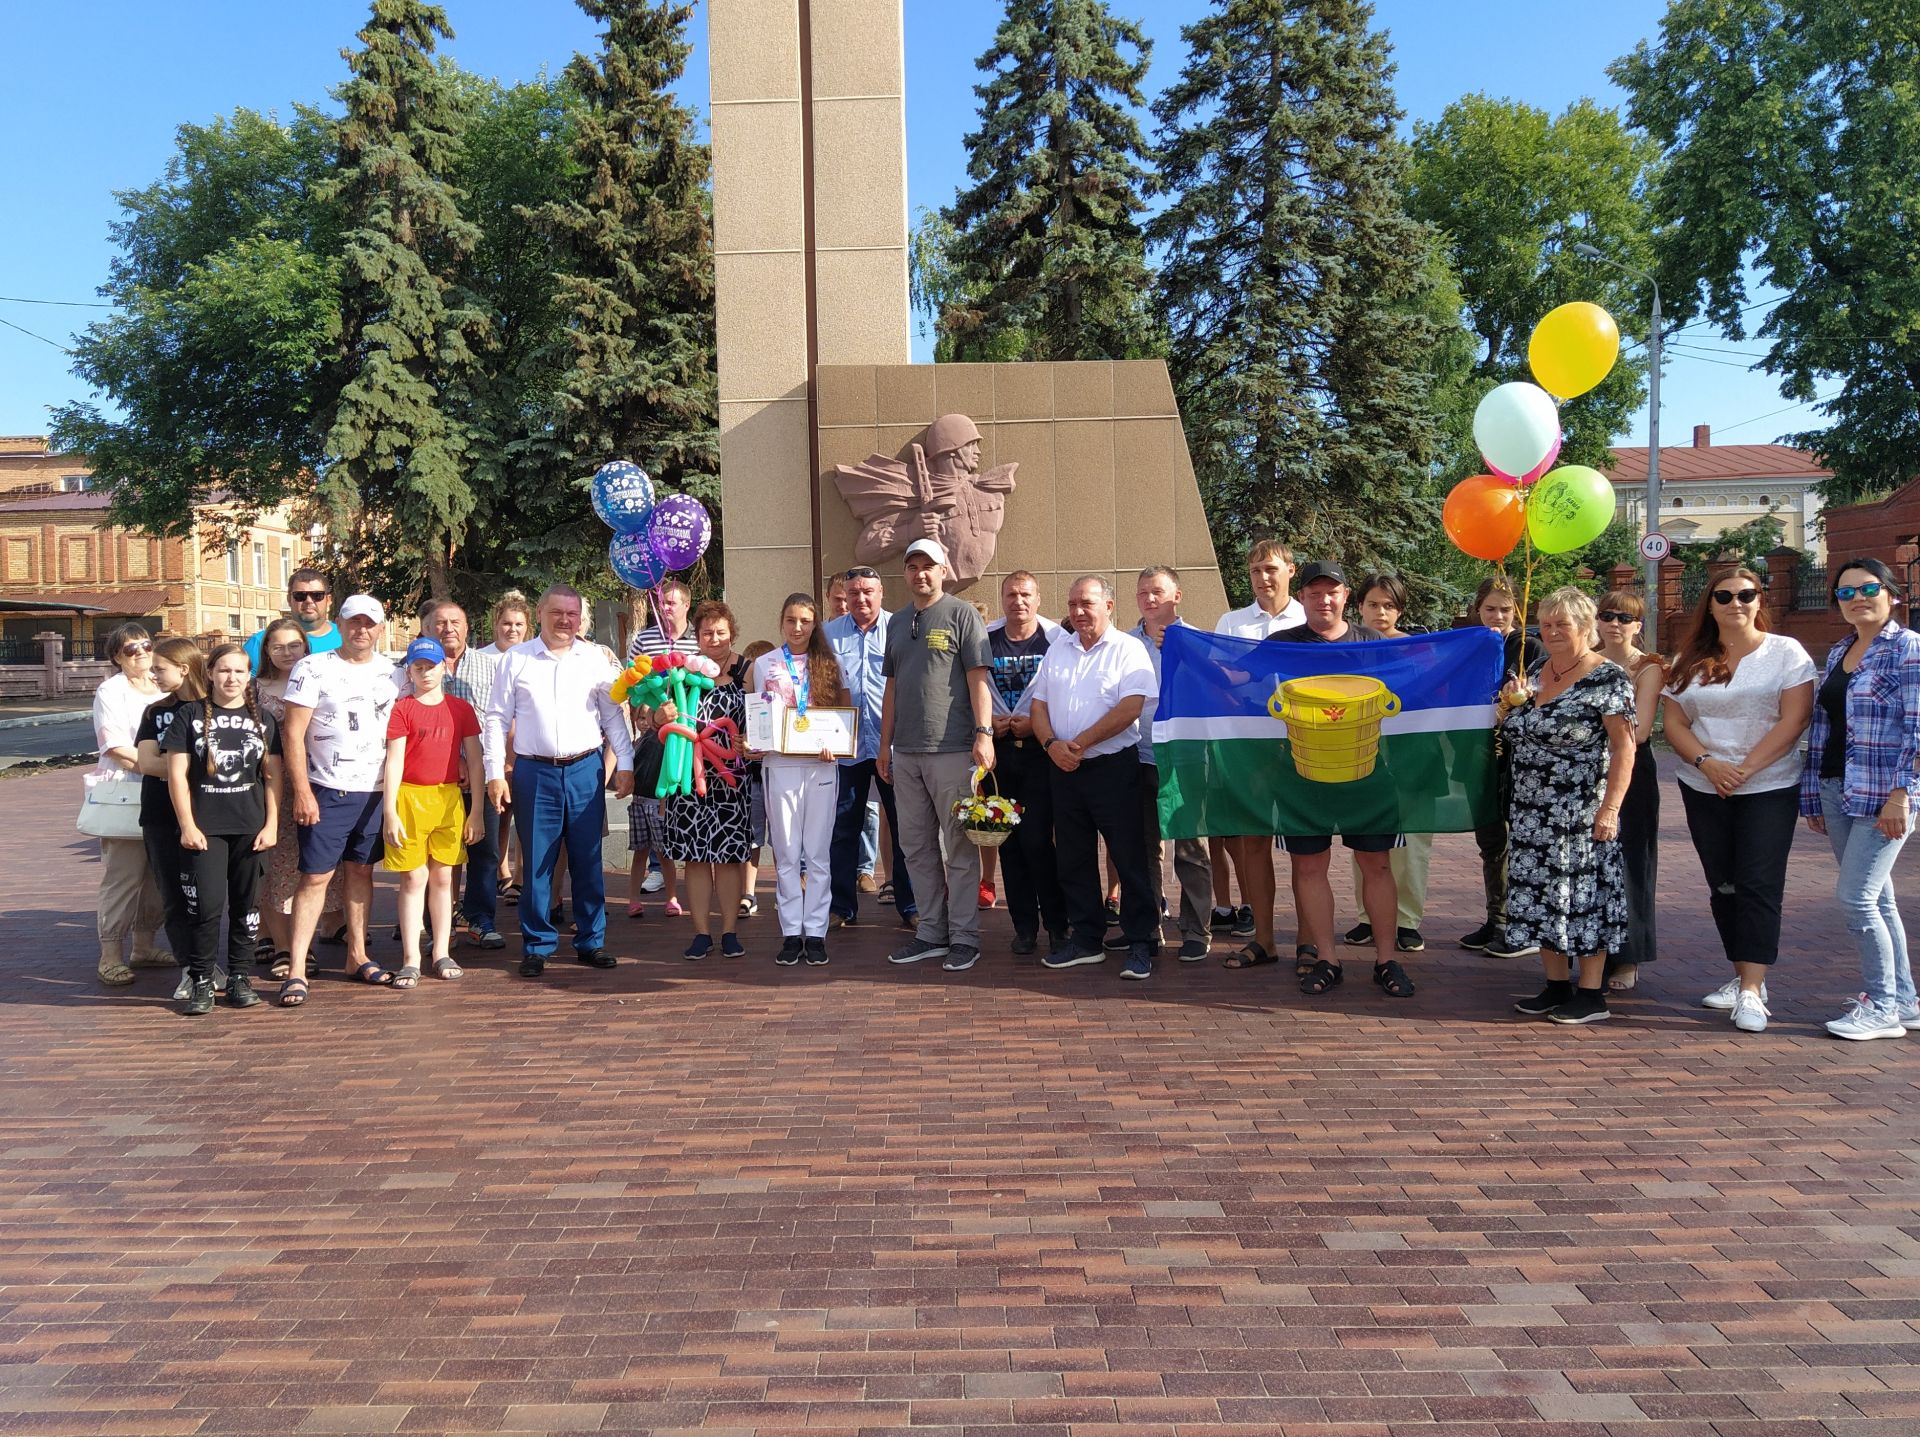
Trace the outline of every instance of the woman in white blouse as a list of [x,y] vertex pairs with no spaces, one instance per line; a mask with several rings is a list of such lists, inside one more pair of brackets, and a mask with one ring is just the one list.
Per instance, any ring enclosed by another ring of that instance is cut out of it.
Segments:
[[1812,714],[1815,669],[1800,643],[1769,631],[1764,578],[1743,566],[1721,577],[1703,593],[1664,690],[1665,735],[1672,750],[1687,765],[1679,774],[1687,821],[1709,889],[1711,911],[1735,977],[1702,999],[1702,1006],[1728,1012],[1742,1031],[1761,1032],[1768,1025],[1767,973],[1777,958],[1786,869],[1798,815],[1798,790],[1803,762],[1800,741]]
[[[153,942],[165,916],[161,896],[149,866],[144,843],[138,834],[129,838],[100,838],[101,872],[96,905],[100,949],[97,972],[101,982],[115,987],[133,983],[135,969],[174,967],[174,956]],[[104,652],[117,670],[97,688],[91,710],[99,758],[98,773],[137,774],[138,758],[136,734],[146,708],[164,695],[152,677],[153,639],[143,626],[129,623],[114,628],[103,643]]]

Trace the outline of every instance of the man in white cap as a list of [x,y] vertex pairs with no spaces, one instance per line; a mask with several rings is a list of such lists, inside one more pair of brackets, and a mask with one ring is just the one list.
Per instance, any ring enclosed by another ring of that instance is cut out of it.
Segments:
[[306,971],[315,930],[335,868],[343,870],[348,974],[369,983],[388,984],[392,978],[366,955],[366,928],[372,888],[372,865],[382,856],[382,793],[388,717],[404,686],[378,648],[386,615],[380,602],[368,594],[354,594],[340,608],[341,648],[303,658],[289,675],[282,741],[299,850],[300,883],[293,897],[290,975],[279,996],[282,1006],[297,1006],[307,995]]
[[942,592],[948,557],[940,541],[921,538],[907,547],[904,564],[912,606],[892,617],[886,640],[878,777],[893,786],[899,839],[919,903],[915,937],[889,957],[897,965],[943,957],[947,971],[964,971],[978,960],[979,855],[952,811],[953,803],[971,791],[973,767],[994,768],[990,671],[993,658],[983,621],[972,605]]

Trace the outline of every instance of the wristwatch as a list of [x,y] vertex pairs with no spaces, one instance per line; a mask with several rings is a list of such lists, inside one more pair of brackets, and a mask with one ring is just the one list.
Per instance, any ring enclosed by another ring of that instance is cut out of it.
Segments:
[[994,731],[989,727],[983,726],[975,726],[973,732],[978,735],[983,735],[991,737]]
[[1691,762],[1697,769],[1702,768],[1710,755],[1704,751]]

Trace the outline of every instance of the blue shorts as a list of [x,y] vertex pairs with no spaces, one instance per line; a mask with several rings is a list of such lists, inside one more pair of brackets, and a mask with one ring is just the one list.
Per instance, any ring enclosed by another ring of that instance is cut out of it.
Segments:
[[315,784],[311,789],[319,808],[319,821],[311,827],[295,825],[298,841],[300,871],[304,874],[331,873],[342,863],[372,865],[383,856],[382,827],[382,794],[338,790]]

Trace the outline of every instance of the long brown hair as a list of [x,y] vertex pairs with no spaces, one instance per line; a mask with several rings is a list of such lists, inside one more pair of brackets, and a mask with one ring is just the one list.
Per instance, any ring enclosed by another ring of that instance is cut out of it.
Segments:
[[1754,628],[1761,633],[1770,632],[1771,622],[1765,598],[1766,578],[1743,566],[1706,585],[1699,598],[1686,636],[1680,647],[1671,673],[1668,687],[1677,694],[1697,679],[1702,686],[1728,683],[1733,675],[1725,660],[1725,648],[1714,612],[1713,590],[1740,579],[1748,579],[1761,594],[1754,604]]
[[207,673],[205,656],[197,644],[184,637],[175,636],[159,640],[154,646],[153,652],[156,659],[163,659],[183,672],[183,682],[173,696],[179,702],[195,702],[204,699],[208,690]]
[[808,661],[810,703],[825,706],[836,705],[841,695],[841,674],[819,614],[819,605],[810,593],[796,592],[789,595],[780,608],[783,629],[786,611],[795,605],[803,606],[813,614],[814,620],[806,652]]
[[[217,646],[207,657],[208,684],[201,700],[203,712],[203,734],[206,750],[206,771],[209,776],[216,774],[215,747],[212,737],[214,707],[211,696],[211,670],[220,659],[233,654],[239,654],[248,660],[248,666],[251,671],[251,660],[242,644],[228,643]],[[258,705],[257,680],[250,676],[244,689],[244,702],[255,729],[264,742],[267,733]]]
[[270,623],[262,633],[259,662],[255,670],[255,678],[262,680],[283,680],[290,677],[291,665],[282,673],[269,654],[274,634],[283,630],[293,630],[302,641],[305,656],[311,654],[311,643],[304,629],[298,622],[290,618],[279,618]]

